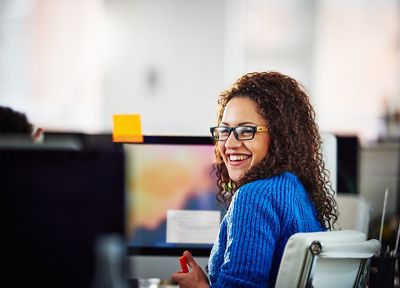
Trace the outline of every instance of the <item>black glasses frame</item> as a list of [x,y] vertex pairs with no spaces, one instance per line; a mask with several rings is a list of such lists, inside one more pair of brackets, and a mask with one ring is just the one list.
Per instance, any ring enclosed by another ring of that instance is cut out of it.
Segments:
[[[213,140],[218,141],[226,141],[229,137],[233,130],[233,132],[236,140],[243,141],[252,140],[257,132],[267,132],[269,127],[265,126],[238,126],[234,127],[220,126],[216,126],[214,127],[210,127],[211,136]],[[239,139],[239,134],[237,131],[238,128],[242,128],[241,129],[245,128],[250,129],[252,130],[252,134],[251,138]],[[214,133],[216,129],[222,129],[220,128],[227,129],[228,135],[222,139],[219,138],[215,136],[215,133]]]

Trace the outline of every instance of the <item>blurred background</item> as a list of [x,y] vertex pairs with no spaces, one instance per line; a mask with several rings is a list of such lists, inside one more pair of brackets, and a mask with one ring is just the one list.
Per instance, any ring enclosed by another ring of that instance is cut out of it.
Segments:
[[141,113],[144,134],[173,134],[208,135],[208,127],[216,122],[216,96],[245,72],[265,70],[276,70],[294,77],[306,87],[316,109],[321,130],[336,133],[357,135],[364,146],[383,137],[399,136],[400,80],[400,0],[355,0],[345,1],[323,0],[217,0],[0,0],[0,105],[9,106],[26,113],[31,122],[48,130],[74,130],[92,133],[111,131],[113,113]]

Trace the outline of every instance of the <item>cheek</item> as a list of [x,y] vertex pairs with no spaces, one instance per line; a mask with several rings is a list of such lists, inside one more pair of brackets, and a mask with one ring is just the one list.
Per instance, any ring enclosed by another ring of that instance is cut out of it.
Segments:
[[254,156],[253,165],[257,165],[258,164],[263,160],[266,155],[265,151],[263,150],[259,150]]
[[224,150],[225,150],[225,146],[223,145],[223,141],[219,141],[221,142],[218,142],[218,148],[221,154],[223,154]]
[[263,141],[260,141],[257,146],[256,144],[253,148],[254,158],[255,163],[253,164],[257,164],[260,162],[267,156],[268,152],[268,139],[263,139]]
[[225,160],[225,154],[224,156],[225,151],[225,147],[224,142],[218,142],[218,149],[222,158]]
[[264,158],[268,155],[269,149],[269,142],[268,140],[264,146],[263,151],[264,154],[263,157]]

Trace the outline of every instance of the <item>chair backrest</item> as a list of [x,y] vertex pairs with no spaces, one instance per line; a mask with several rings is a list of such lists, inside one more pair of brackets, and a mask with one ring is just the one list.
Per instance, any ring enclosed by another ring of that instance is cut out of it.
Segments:
[[380,242],[374,239],[366,241],[366,235],[359,231],[353,230],[343,230],[341,231],[335,231],[304,233],[298,233],[291,236],[288,241],[284,251],[276,281],[276,287],[313,287],[317,288],[322,287],[326,288],[333,287],[362,287],[368,267],[369,260],[380,248]]
[[369,202],[360,195],[354,194],[344,194],[338,193],[336,197],[338,208],[339,214],[337,224],[343,231],[348,229],[360,231],[367,235],[368,235],[369,227],[370,216],[371,206]]

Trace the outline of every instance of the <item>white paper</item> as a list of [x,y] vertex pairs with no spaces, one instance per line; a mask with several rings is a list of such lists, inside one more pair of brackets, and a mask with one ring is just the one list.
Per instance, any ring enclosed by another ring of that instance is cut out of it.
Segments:
[[179,243],[202,244],[213,244],[217,237],[219,229],[220,219],[220,211],[176,210],[167,210],[167,236],[166,243]]

